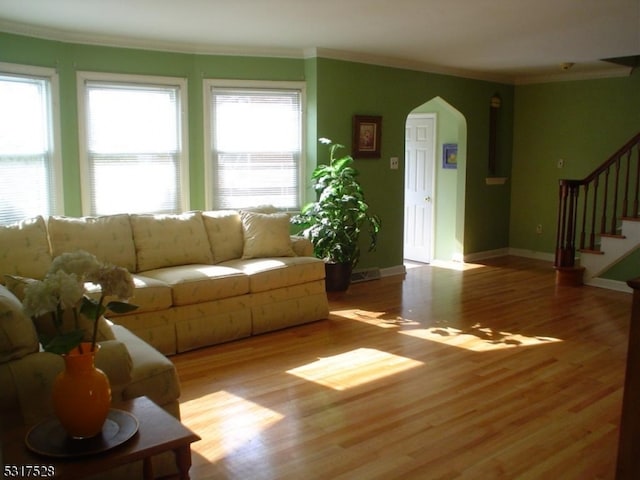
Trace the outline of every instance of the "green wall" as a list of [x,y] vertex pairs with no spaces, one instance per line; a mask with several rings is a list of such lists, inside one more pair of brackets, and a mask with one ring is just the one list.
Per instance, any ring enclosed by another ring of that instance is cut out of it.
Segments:
[[[557,216],[558,179],[581,179],[585,177],[632,137],[640,131],[640,71],[628,77],[516,86],[515,94],[513,170],[509,245],[513,248],[550,255],[554,253]],[[613,279],[625,280],[640,275],[638,255],[627,257],[614,271]],[[535,234],[538,223],[544,226],[542,234]],[[564,167],[560,169],[556,166],[558,159],[564,159]]]
[[[326,150],[318,148],[317,137],[327,137],[351,147],[351,118],[356,114],[382,115],[383,119],[382,158],[356,161],[367,198],[373,210],[381,216],[383,225],[377,252],[363,254],[359,267],[394,267],[402,264],[403,222],[404,128],[407,115],[417,107],[436,97],[441,97],[466,119],[466,156],[465,189],[457,194],[464,218],[455,220],[465,230],[455,232],[465,255],[509,247],[510,184],[490,188],[484,183],[487,173],[489,98],[498,91],[503,100],[499,123],[499,175],[510,176],[513,127],[514,88],[508,85],[323,58],[293,59],[186,54],[84,45],[30,38],[0,32],[0,61],[58,68],[61,89],[62,145],[65,196],[64,201],[66,215],[80,215],[80,178],[78,162],[78,142],[76,72],[82,70],[184,77],[188,79],[189,108],[190,208],[204,208],[204,186],[202,78],[221,78],[273,80],[305,80],[307,85],[307,177],[317,161],[326,161]],[[388,168],[391,155],[401,158],[401,169],[393,171]]]
[[373,210],[381,216],[383,224],[378,251],[362,256],[361,267],[376,266],[384,268],[402,263],[404,188],[404,162],[399,170],[389,170],[389,158],[394,155],[404,160],[405,126],[406,118],[415,108],[436,97],[440,97],[465,117],[467,126],[466,188],[464,194],[464,237],[462,241],[465,255],[508,247],[510,185],[486,186],[485,179],[487,175],[489,99],[497,91],[503,100],[499,124],[499,174],[509,176],[511,169],[513,86],[399,69],[319,58],[317,74],[318,90],[318,134],[351,146],[351,121],[353,114],[383,116],[381,159],[356,159],[356,166],[360,171],[364,190]]

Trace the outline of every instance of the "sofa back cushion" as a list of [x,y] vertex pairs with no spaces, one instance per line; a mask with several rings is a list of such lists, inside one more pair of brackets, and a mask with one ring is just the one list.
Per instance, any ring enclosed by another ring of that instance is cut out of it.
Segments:
[[134,214],[130,215],[137,258],[137,272],[178,265],[197,264],[213,264],[213,258],[202,218],[201,212],[190,212],[181,214],[152,215],[148,214]]
[[73,218],[74,217],[53,216],[48,219],[48,228],[53,258],[63,253],[84,250],[96,256],[99,260],[125,268],[130,271],[134,271],[136,267],[136,255],[129,215],[124,214],[106,216]]
[[0,364],[13,360],[21,358],[28,354],[39,351],[39,344],[36,330],[32,321],[24,314],[22,305],[18,299],[5,287],[0,284]]
[[212,251],[214,263],[219,263],[230,260],[241,258],[243,251],[243,232],[241,218],[239,212],[230,210],[222,211],[207,211],[202,213],[204,223]]
[[3,275],[7,274],[42,279],[50,266],[52,259],[50,252],[46,224],[42,215],[34,218],[25,220],[8,226],[0,226],[0,283],[3,283]]

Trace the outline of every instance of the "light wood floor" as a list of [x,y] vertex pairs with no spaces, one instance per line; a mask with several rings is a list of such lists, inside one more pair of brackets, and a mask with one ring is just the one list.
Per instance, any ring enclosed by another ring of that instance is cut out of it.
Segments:
[[631,295],[590,287],[556,287],[550,263],[506,256],[463,271],[431,266],[408,269],[408,275],[353,285],[346,294],[331,296],[331,319],[172,357],[182,381],[182,421],[203,438],[193,445],[192,479],[350,479],[610,479],[614,476]]

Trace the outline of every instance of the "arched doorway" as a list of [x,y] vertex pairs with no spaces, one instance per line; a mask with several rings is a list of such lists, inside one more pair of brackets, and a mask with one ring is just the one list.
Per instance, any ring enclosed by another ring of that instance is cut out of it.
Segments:
[[[460,112],[440,97],[436,97],[414,109],[408,116],[406,125],[405,180],[405,217],[404,242],[405,258],[422,262],[429,262],[433,260],[452,261],[462,261],[464,257],[464,225],[467,145],[467,133],[466,120]],[[429,118],[433,118],[433,138],[422,136],[428,142],[418,147],[432,150],[432,159],[426,158],[416,163],[415,153],[407,150],[416,146],[411,144],[415,136],[415,124],[429,128]],[[457,149],[455,165],[443,162],[444,145],[455,145]],[[422,198],[414,192],[409,192],[417,185],[422,184],[427,188],[431,182],[431,193],[426,188],[422,194]],[[426,212],[421,218],[415,212],[421,209],[413,203],[420,199]],[[422,243],[422,257],[416,259],[416,253],[420,253],[420,249],[416,250],[416,243]],[[418,183],[415,175],[424,176]]]

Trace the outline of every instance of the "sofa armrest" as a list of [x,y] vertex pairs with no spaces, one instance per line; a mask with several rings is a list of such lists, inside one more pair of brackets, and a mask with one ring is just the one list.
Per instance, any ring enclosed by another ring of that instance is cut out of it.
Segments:
[[132,379],[132,374],[133,362],[128,349],[124,343],[118,340],[100,341],[100,348],[96,355],[95,365],[106,374],[110,381],[113,402],[117,402],[123,400],[123,392]]
[[292,235],[291,238],[292,246],[294,253],[298,256],[314,256],[314,251],[312,242],[306,238],[302,236],[298,235]]
[[64,362],[61,356],[46,352],[37,352],[2,365],[7,382],[3,381],[2,396],[4,405],[8,410],[1,412],[5,415],[12,414],[15,420],[28,425],[35,424],[53,413],[51,397],[52,385],[58,373],[64,369]]

